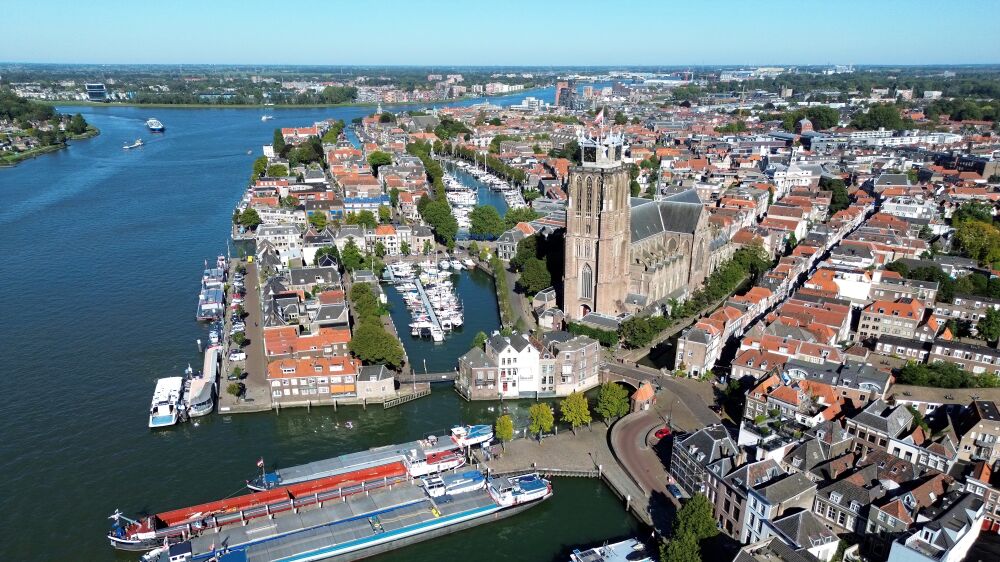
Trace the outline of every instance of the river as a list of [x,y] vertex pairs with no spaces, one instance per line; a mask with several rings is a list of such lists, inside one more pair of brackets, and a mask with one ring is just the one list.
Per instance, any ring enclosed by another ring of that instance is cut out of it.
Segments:
[[[149,432],[145,415],[156,377],[179,375],[187,364],[199,365],[195,341],[205,330],[193,320],[203,260],[225,250],[232,208],[243,190],[253,160],[276,127],[306,125],[325,118],[353,119],[372,110],[360,107],[275,109],[275,120],[261,123],[259,109],[149,109],[130,107],[70,107],[103,131],[98,137],[0,171],[0,251],[4,265],[0,279],[0,332],[4,362],[0,471],[6,483],[0,497],[0,560],[135,560],[135,555],[116,554],[104,541],[109,515],[117,508],[127,513],[164,510],[239,493],[261,455],[270,466],[287,466],[372,446],[418,438],[456,422],[490,422],[496,417],[495,404],[463,402],[448,386],[437,387],[431,396],[394,409],[320,408],[234,416],[212,416],[167,431]],[[482,527],[384,556],[379,560],[565,560],[569,547],[629,534],[636,524],[597,480],[556,480],[553,500],[494,526]],[[446,343],[421,349],[422,342],[406,341],[414,363],[427,356],[429,369],[452,366],[477,331],[497,324],[490,279],[466,272],[459,281],[468,314],[466,328]],[[154,115],[167,125],[165,135],[149,135],[143,122]],[[123,151],[120,145],[141,136],[148,142],[141,150]],[[490,100],[509,104],[528,94],[551,99],[551,90]],[[515,413],[522,420],[527,403],[516,404]]]

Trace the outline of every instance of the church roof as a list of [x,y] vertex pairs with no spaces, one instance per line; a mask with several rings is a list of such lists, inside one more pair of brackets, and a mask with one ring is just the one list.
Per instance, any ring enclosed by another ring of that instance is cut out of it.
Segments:
[[690,189],[658,201],[653,201],[635,198],[630,201],[631,221],[631,242],[637,242],[654,235],[664,232],[694,233],[703,213],[703,204],[694,189]]

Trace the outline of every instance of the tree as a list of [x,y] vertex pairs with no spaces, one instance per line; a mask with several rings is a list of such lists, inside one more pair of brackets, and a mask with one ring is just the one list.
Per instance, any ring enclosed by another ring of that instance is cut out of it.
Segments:
[[570,424],[575,434],[577,427],[591,423],[592,419],[587,398],[580,392],[575,391],[560,402],[560,411],[562,420]]
[[254,230],[263,222],[256,210],[251,207],[247,207],[240,215],[239,220],[240,225],[249,230]]
[[520,222],[529,222],[535,220],[541,215],[529,207],[523,207],[521,208],[512,208],[507,210],[504,216],[505,230],[508,230]]
[[630,181],[630,191],[631,197],[638,197],[641,193],[641,186],[637,180],[634,179]]
[[265,174],[268,165],[268,161],[266,156],[261,156],[254,160],[253,166],[253,170],[251,179],[255,180]]
[[346,221],[347,224],[363,226],[372,229],[376,228],[378,223],[373,212],[369,210],[361,210],[363,211],[354,212],[349,214]]
[[868,130],[873,130],[881,128],[888,130],[898,130],[903,128],[904,124],[899,110],[895,105],[889,104],[877,104],[869,108],[868,112],[856,114],[851,122],[851,126],[859,129]]
[[627,117],[623,112],[619,112],[615,114],[614,121],[614,125],[624,125],[628,123]]
[[422,252],[424,255],[428,255],[433,251],[433,247],[431,242],[429,240],[425,240],[423,245]]
[[699,541],[716,536],[718,532],[717,522],[713,516],[713,507],[708,498],[701,493],[697,493],[685,503],[676,514],[673,527],[674,537],[681,535],[688,535]]
[[667,542],[661,544],[660,560],[663,562],[702,562],[699,543],[691,535],[679,535],[675,533],[673,537]]
[[542,403],[536,403],[529,408],[529,432],[538,436],[539,442],[543,432],[547,432],[552,430],[554,423],[554,418],[552,410],[548,404]]
[[469,213],[470,225],[470,233],[475,236],[480,236],[490,238],[495,238],[500,236],[506,230],[504,222],[496,208],[490,205],[478,205]]
[[70,120],[66,127],[66,131],[73,134],[78,135],[85,133],[88,127],[87,123],[80,113],[76,113]]
[[246,337],[245,332],[239,331],[232,335],[232,340],[238,347],[243,347],[248,341]]
[[399,338],[394,337],[386,331],[377,318],[361,320],[360,325],[356,326],[349,347],[353,354],[367,364],[384,364],[394,369],[402,366],[404,354]]
[[282,132],[280,128],[276,128],[274,131],[273,136],[272,146],[275,153],[284,156],[287,152],[287,147]]
[[977,331],[981,337],[990,342],[996,342],[1000,337],[1000,311],[993,308],[988,308],[984,316],[979,321],[976,327]]
[[332,245],[328,246],[324,246],[317,250],[314,259],[314,265],[318,265],[324,256],[330,256],[340,264],[341,259],[339,250],[336,245]]
[[403,241],[400,245],[400,251],[404,256],[409,255],[410,255],[411,251],[411,249],[409,243],[405,241]]
[[601,385],[598,395],[595,410],[610,427],[610,421],[628,414],[629,409],[628,392],[624,387],[616,383],[610,382]]
[[497,419],[495,425],[495,435],[505,449],[505,443],[513,439],[514,431],[514,425],[511,416],[504,414]]
[[385,112],[379,115],[379,123],[390,123],[396,121],[395,115],[389,112]]
[[316,211],[309,215],[309,223],[318,230],[323,230],[327,224],[327,220],[326,213],[322,211]]
[[343,120],[336,120],[324,134],[321,141],[326,144],[333,144],[337,142],[346,125]]
[[394,186],[389,192],[391,206],[395,208],[398,206],[399,196],[400,190]]
[[227,387],[227,393],[237,398],[242,394],[242,388],[239,383],[235,382],[231,382]]
[[533,258],[528,259],[520,276],[517,282],[518,287],[528,294],[533,295],[544,289],[550,287],[552,283],[551,275],[547,267],[546,262],[538,258]]
[[287,166],[280,164],[274,164],[267,167],[265,172],[268,177],[285,177],[289,175],[289,171]]
[[342,263],[345,268],[350,271],[358,270],[363,268],[365,263],[364,258],[359,248],[353,238],[349,238],[345,245],[343,250],[341,253]]
[[378,176],[378,171],[381,166],[392,164],[392,156],[386,152],[378,151],[373,151],[368,157],[368,162],[372,170],[373,175]]
[[482,349],[484,346],[488,338],[487,333],[480,331],[474,337],[472,344],[472,348],[478,348]]
[[390,207],[385,205],[380,205],[378,209],[378,219],[379,223],[386,224],[391,222],[392,218],[392,212]]
[[987,202],[972,200],[961,205],[952,213],[952,225],[957,225],[968,220],[974,220],[984,222],[993,222],[993,206]]

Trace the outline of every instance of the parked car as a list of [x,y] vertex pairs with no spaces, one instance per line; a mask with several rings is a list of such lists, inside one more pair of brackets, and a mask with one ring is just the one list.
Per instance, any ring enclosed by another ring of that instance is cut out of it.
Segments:
[[232,301],[234,305],[238,305],[243,303],[244,301],[243,297],[241,295],[237,294],[233,297]]
[[654,435],[656,439],[663,439],[671,434],[671,430],[666,425],[655,432]]
[[674,484],[668,484],[667,487],[668,491],[677,499],[683,499],[683,495],[680,489]]
[[246,360],[246,355],[245,351],[237,348],[230,351],[228,358],[229,361],[242,361]]

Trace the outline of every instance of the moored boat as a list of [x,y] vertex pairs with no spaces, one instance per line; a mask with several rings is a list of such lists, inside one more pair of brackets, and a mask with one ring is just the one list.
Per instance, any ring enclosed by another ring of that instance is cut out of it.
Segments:
[[150,118],[146,121],[146,125],[151,132],[157,133],[161,133],[165,131],[165,127],[162,122],[155,118]]
[[478,425],[455,426],[451,430],[451,438],[454,443],[460,447],[467,447],[484,443],[490,441],[494,435],[493,428],[489,425],[482,424]]
[[153,429],[171,426],[177,423],[180,413],[181,402],[183,398],[184,378],[179,376],[158,379],[153,396],[150,409],[148,426]]
[[622,541],[584,550],[574,549],[570,556],[570,562],[653,562],[653,558],[642,542],[635,538],[631,538]]

